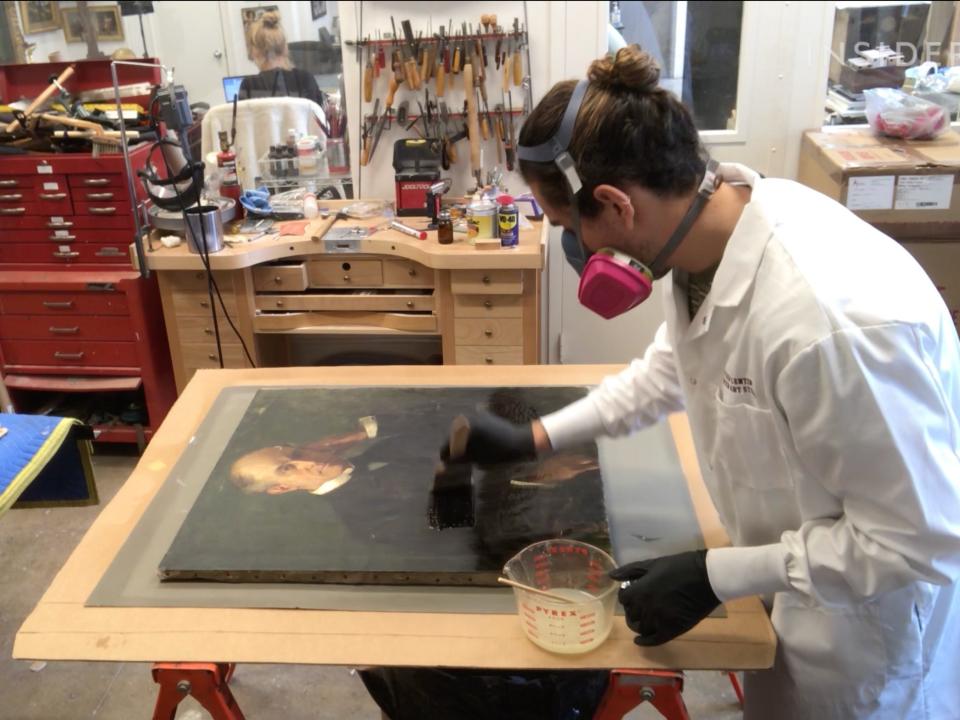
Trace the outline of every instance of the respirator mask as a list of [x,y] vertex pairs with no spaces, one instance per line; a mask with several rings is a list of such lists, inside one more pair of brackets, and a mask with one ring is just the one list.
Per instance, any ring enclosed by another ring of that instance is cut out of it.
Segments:
[[582,241],[578,201],[577,197],[583,186],[574,161],[568,150],[578,113],[589,85],[589,80],[581,80],[575,87],[555,135],[545,142],[535,146],[517,146],[518,160],[541,163],[554,163],[563,175],[568,194],[574,230],[563,230],[561,245],[567,261],[580,277],[578,297],[581,304],[607,319],[623,314],[646,300],[651,294],[654,279],[663,271],[666,262],[686,235],[719,184],[718,163],[710,159],[696,197],[677,227],[649,268],[631,256],[612,248],[604,248],[595,253],[589,252]]

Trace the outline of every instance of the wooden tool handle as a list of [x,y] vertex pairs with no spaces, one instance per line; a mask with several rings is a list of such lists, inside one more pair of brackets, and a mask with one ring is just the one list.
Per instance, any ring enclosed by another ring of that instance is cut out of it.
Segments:
[[428,50],[424,50],[419,74],[419,78],[422,83],[428,83],[430,76],[429,56],[430,54]]
[[503,71],[503,78],[502,89],[504,93],[508,92],[510,88],[510,77],[511,79],[510,68],[511,62],[509,62],[509,56],[507,56],[508,60],[504,62],[502,67]]
[[442,62],[438,64],[436,74],[436,95],[439,97],[444,97],[445,91],[445,69]]
[[499,119],[496,119],[494,125],[495,125],[493,129],[496,136],[497,146],[497,160],[498,164],[503,164],[503,151],[502,130]]
[[362,149],[360,161],[360,166],[366,167],[369,161],[369,157],[370,137],[363,138]]
[[[29,116],[34,110],[48,100],[58,89],[56,85],[51,83],[41,94],[31,102],[24,112],[24,116]],[[56,81],[61,85],[73,75],[75,71],[75,65],[70,65],[57,77]],[[10,133],[14,132],[19,126],[19,121],[14,120],[5,127],[5,132]]]
[[470,431],[470,426],[468,418],[463,415],[459,415],[452,420],[449,442],[450,459],[455,460],[464,455]]
[[319,242],[338,219],[335,213],[329,217],[322,220],[318,223],[310,225],[308,234],[311,236],[311,240],[315,242]]
[[363,81],[364,101],[368,103],[372,101],[373,97],[373,66],[368,62],[365,68]]
[[484,141],[488,140],[490,135],[490,131],[488,119],[485,114],[480,116],[480,126],[481,134]]
[[104,132],[104,128],[100,125],[91,121],[84,120],[63,116],[45,114],[38,115],[42,120],[57,124],[89,130],[95,133],[99,134]]
[[454,50],[453,55],[452,66],[451,70],[453,74],[459,74],[460,70],[461,58],[461,50],[458,45]]
[[470,144],[470,153],[471,173],[480,170],[480,135],[476,101],[476,94],[473,88],[473,66],[468,62],[463,68],[464,79],[468,109],[468,132]]
[[455,145],[456,144],[448,140],[445,144],[448,158],[451,164],[455,164],[458,160],[458,157]]
[[416,90],[420,88],[420,82],[419,73],[416,62],[411,56],[410,58],[405,61],[404,66],[407,79],[410,89]]
[[513,84],[518,87],[521,86],[523,77],[523,67],[521,54],[519,48],[517,48],[513,57]]
[[395,73],[391,72],[388,85],[388,91],[385,102],[387,107],[392,107],[394,102],[395,95],[398,88],[398,81]]

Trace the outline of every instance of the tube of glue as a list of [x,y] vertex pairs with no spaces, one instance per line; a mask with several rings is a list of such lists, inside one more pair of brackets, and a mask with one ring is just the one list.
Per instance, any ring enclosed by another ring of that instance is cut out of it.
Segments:
[[420,240],[425,240],[427,236],[426,232],[408,226],[396,220],[390,221],[390,228],[393,229]]

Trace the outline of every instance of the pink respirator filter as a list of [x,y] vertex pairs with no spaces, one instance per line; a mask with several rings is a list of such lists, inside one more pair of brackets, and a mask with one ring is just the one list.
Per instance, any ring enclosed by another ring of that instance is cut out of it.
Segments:
[[648,298],[652,291],[653,280],[652,275],[647,269],[633,259],[614,252],[601,250],[590,257],[581,276],[578,293],[578,297],[581,304],[606,319],[610,319],[630,310]]

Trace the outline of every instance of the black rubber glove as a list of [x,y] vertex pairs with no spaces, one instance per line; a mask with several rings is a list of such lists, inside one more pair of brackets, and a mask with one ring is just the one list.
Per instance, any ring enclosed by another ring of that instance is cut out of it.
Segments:
[[492,414],[484,412],[469,417],[469,433],[464,453],[458,457],[450,459],[449,441],[444,442],[439,455],[443,461],[470,463],[482,465],[535,459],[536,453],[532,423],[518,425]]
[[653,646],[662,644],[690,630],[720,604],[710,584],[706,567],[706,550],[697,550],[628,564],[609,572],[610,578],[630,584],[620,590],[618,597],[625,609],[628,628],[639,634],[634,643],[641,646]]

